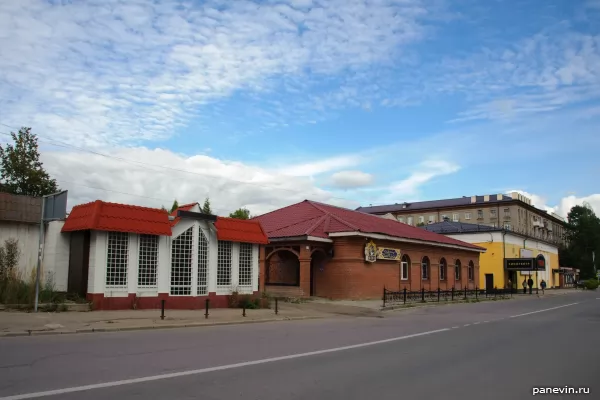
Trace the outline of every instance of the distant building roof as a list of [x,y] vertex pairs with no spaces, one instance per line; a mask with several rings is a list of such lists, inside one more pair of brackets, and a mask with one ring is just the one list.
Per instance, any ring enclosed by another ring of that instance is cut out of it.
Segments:
[[308,236],[329,239],[332,233],[358,232],[376,234],[381,234],[399,238],[424,241],[433,244],[450,245],[476,251],[485,250],[478,246],[414,227],[392,220],[356,211],[307,200],[305,201],[282,208],[254,218],[256,220],[260,221],[270,239],[279,238],[289,238],[301,236]]
[[114,203],[105,202],[98,200],[93,202],[74,206],[60,231],[65,232],[88,230],[112,231],[142,234],[162,235],[171,236],[171,226],[168,213],[163,210],[159,209]]
[[7,221],[39,224],[41,217],[42,198],[22,195],[18,195],[2,192],[0,195],[0,221]]
[[500,231],[503,229],[501,228],[484,225],[473,224],[449,221],[444,221],[442,222],[434,223],[419,227],[421,229],[440,234],[465,233],[487,232],[496,231]]
[[489,195],[487,202],[485,199],[486,196],[474,196],[476,201],[472,202],[472,197],[466,197],[428,201],[396,203],[397,204],[364,207],[360,207],[355,210],[371,214],[383,214],[393,212],[439,208],[465,206],[476,204],[487,204],[512,201],[514,200],[511,196],[501,195],[502,197],[499,201],[496,195]]

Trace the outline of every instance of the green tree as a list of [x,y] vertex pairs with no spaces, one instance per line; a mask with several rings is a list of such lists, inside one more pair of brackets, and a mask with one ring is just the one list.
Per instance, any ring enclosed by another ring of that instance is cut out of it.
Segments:
[[56,180],[51,178],[43,167],[38,149],[37,136],[31,132],[31,128],[22,127],[17,134],[10,132],[14,144],[8,144],[4,147],[0,145],[0,180],[1,190],[12,194],[34,196],[38,197],[54,193],[59,190]]
[[246,208],[240,208],[234,211],[235,212],[230,213],[229,217],[238,219],[247,220],[251,218],[250,213],[250,211]]
[[178,201],[175,199],[171,207],[170,212],[171,213],[176,210],[176,209],[180,207],[179,206]]
[[205,200],[203,205],[201,209],[201,212],[205,214],[213,214],[210,203],[210,200],[208,196]]
[[600,221],[589,204],[585,204],[581,206],[574,206],[568,214],[567,218],[568,222],[565,237],[568,246],[560,249],[559,254],[559,263],[563,266],[579,268],[581,271],[581,277],[585,279],[594,277],[594,265],[593,254],[600,257]]

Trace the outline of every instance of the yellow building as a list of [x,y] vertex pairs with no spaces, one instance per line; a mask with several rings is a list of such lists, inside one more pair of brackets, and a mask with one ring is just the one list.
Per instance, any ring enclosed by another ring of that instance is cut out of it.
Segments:
[[[522,282],[531,275],[534,281],[534,288],[538,287],[538,283],[545,279],[548,288],[559,287],[559,274],[555,271],[559,270],[558,251],[558,246],[537,239],[533,239],[507,230],[486,226],[446,221],[428,225],[422,228],[432,231],[486,248],[487,252],[480,254],[479,283],[479,288],[507,288],[510,280],[513,288],[522,289]],[[546,263],[545,270],[536,272],[524,271],[506,271],[504,260],[514,258],[535,258],[540,254],[544,256]]]

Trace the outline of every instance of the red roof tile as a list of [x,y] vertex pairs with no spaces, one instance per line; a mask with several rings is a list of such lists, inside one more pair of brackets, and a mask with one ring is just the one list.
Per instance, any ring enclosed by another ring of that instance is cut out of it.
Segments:
[[217,217],[215,224],[217,231],[217,236],[218,240],[238,242],[260,244],[265,244],[269,243],[268,238],[259,221],[251,220],[243,220],[231,218]]
[[177,217],[177,212],[180,211],[189,211],[195,206],[199,204],[196,201],[195,203],[191,203],[180,206],[172,212],[169,215],[175,217],[173,221],[171,221],[171,226],[175,226],[181,219],[181,217]]
[[98,200],[97,201],[73,207],[62,228],[61,232],[67,232],[85,230],[113,231],[133,233],[171,236],[171,228],[167,213],[163,210],[159,209],[105,202]]
[[393,237],[424,241],[442,244],[459,246],[476,250],[486,250],[478,246],[392,220],[361,212],[307,200],[299,203],[279,209],[269,213],[253,218],[261,223],[269,238],[279,238],[303,236],[312,236],[324,238],[329,238],[329,233],[344,232],[357,232],[388,235]]

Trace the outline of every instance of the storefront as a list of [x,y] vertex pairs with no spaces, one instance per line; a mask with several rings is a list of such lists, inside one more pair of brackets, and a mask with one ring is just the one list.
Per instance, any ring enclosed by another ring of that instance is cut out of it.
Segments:
[[316,296],[337,299],[367,299],[380,297],[384,287],[391,289],[429,290],[476,288],[479,271],[479,255],[486,250],[477,246],[391,220],[351,210],[307,200],[254,218],[260,222],[269,239],[270,244],[261,246],[260,255],[260,287],[270,293],[292,297]]

